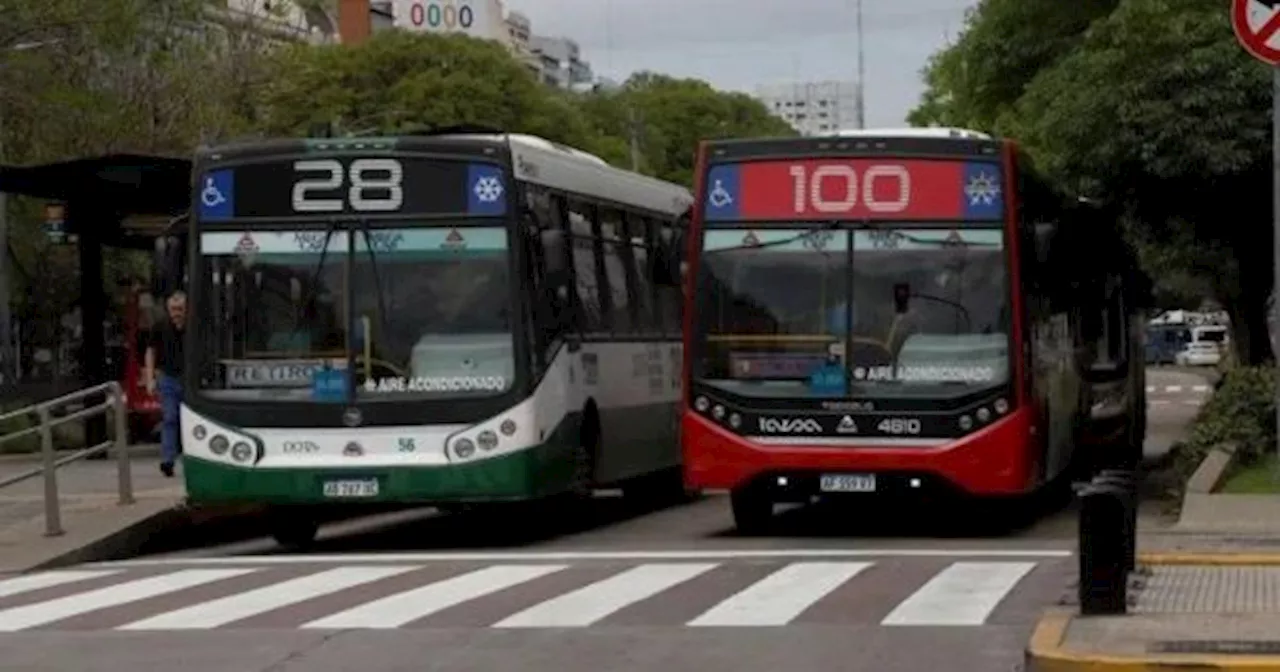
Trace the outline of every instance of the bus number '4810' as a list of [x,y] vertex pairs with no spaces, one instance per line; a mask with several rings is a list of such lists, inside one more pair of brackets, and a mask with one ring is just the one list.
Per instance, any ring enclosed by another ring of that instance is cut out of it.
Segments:
[[886,434],[901,435],[916,435],[921,433],[921,422],[917,419],[889,418],[881,421],[877,426],[877,430]]

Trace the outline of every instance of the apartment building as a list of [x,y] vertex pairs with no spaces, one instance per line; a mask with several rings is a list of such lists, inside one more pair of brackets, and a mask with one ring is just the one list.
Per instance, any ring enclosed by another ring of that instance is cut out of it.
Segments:
[[860,90],[856,81],[820,81],[816,82],[800,82],[762,86],[757,89],[756,96],[773,114],[784,120],[803,135],[821,135],[843,128],[859,128],[863,122],[858,118]]

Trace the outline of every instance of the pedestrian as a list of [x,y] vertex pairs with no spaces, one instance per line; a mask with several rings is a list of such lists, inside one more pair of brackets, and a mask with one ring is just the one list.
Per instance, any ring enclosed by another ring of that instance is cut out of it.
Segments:
[[165,477],[173,477],[176,457],[181,453],[179,413],[183,394],[182,381],[187,302],[185,293],[177,289],[166,301],[167,318],[153,328],[145,356],[145,379],[148,392],[154,395],[158,388],[162,410],[161,443],[162,458],[160,468]]

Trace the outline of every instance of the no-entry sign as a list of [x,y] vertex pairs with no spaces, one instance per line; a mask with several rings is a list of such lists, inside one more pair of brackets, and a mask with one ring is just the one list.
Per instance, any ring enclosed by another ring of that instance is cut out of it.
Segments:
[[1232,26],[1239,42],[1251,55],[1272,66],[1280,65],[1280,0],[1232,0]]

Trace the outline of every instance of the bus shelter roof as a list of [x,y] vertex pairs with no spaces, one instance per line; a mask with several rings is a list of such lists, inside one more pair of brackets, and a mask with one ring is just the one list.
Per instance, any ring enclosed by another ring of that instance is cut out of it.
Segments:
[[189,159],[121,153],[29,166],[0,166],[0,192],[71,203],[88,212],[73,216],[72,233],[78,227],[93,226],[103,243],[120,245],[129,234],[150,233],[125,231],[124,223],[131,217],[173,217],[186,212],[190,203],[190,176],[192,163]]

